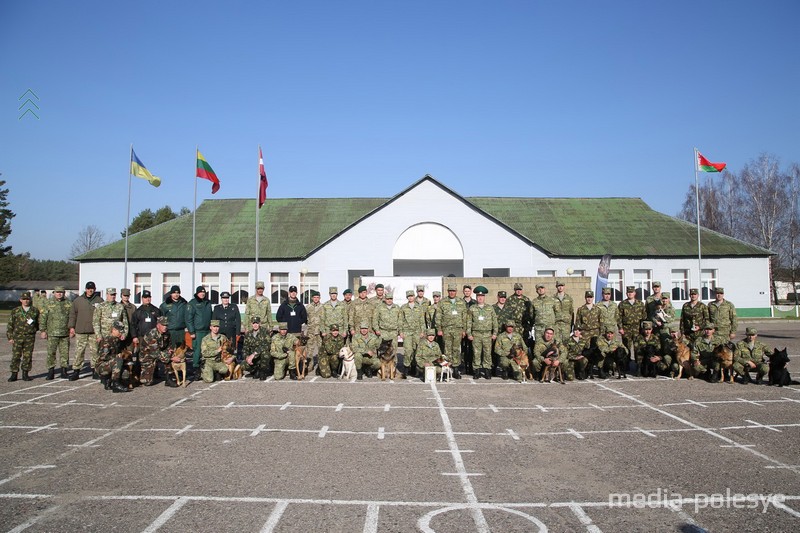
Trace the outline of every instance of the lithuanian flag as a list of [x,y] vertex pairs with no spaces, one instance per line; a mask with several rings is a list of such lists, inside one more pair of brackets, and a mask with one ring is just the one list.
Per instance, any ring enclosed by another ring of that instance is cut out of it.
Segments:
[[212,182],[212,194],[214,194],[220,189],[220,182],[215,172],[205,159],[198,149],[197,152],[197,170],[196,177],[206,179]]
[[130,173],[134,176],[145,179],[152,185],[155,187],[159,187],[161,183],[161,179],[158,177],[151,174],[132,149],[131,150],[131,160]]
[[698,151],[697,153],[698,159],[697,163],[699,171],[708,172],[720,172],[726,167],[726,163],[713,163],[709,161]]

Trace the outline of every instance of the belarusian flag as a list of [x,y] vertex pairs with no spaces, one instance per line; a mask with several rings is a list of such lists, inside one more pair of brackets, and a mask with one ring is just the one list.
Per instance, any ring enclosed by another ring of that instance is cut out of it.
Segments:
[[259,186],[259,194],[258,205],[260,209],[265,202],[266,198],[266,192],[268,185],[267,179],[263,162],[263,158],[261,148],[259,145],[259,173],[260,177]]
[[699,171],[708,172],[720,172],[726,167],[726,163],[713,163],[709,161],[698,151],[697,153],[698,159],[697,163]]
[[197,152],[197,170],[196,177],[206,179],[212,182],[212,194],[214,194],[220,189],[220,182],[217,176],[198,149]]

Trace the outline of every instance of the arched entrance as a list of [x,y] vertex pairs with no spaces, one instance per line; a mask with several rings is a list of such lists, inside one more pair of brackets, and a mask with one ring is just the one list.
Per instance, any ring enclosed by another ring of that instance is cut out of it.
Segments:
[[451,276],[462,277],[464,270],[463,262],[464,256],[463,249],[457,236],[448,228],[439,224],[426,222],[409,227],[400,235],[395,244],[392,253],[394,276]]

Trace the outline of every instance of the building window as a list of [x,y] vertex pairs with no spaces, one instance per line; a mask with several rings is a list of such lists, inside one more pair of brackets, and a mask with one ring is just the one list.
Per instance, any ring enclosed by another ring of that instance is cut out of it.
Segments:
[[152,292],[152,287],[151,274],[141,274],[133,273],[134,285],[134,289],[133,287],[134,297],[133,302],[136,304],[141,304],[141,295],[142,291],[147,290]]
[[700,290],[701,294],[701,299],[705,300],[709,300],[713,299],[713,292],[717,286],[717,270],[713,269],[703,269],[701,272]]
[[624,279],[622,270],[609,270],[607,287],[612,288],[612,301],[621,301],[625,298],[625,294],[623,291]]
[[510,277],[510,268],[483,268],[483,277]]
[[573,269],[571,273],[567,272],[567,275],[575,277],[583,277],[587,274],[585,274],[585,270],[581,270]]
[[162,301],[164,301],[168,298],[170,289],[174,285],[180,286],[180,273],[164,273],[162,276]]
[[309,304],[311,300],[310,290],[315,290],[319,292],[319,273],[313,272],[302,273],[301,271],[300,280],[301,280],[300,287],[302,302],[304,304]]
[[688,299],[688,295],[689,271],[685,269],[673,269],[671,272],[671,299],[674,301],[684,301]]
[[644,300],[650,296],[652,292],[652,270],[638,270],[634,269],[634,279],[633,283],[636,288],[636,297],[640,300]]
[[219,299],[220,277],[219,273],[201,273],[201,284],[207,289],[207,296],[212,304],[219,304]]
[[231,282],[230,287],[231,299],[231,303],[245,305],[247,301],[249,294],[248,290],[249,286],[249,273],[231,273]]
[[283,300],[288,299],[289,273],[272,273],[270,277],[270,300],[273,305],[279,305]]
[[555,277],[556,275],[556,271],[554,270],[538,270],[537,273],[537,277]]

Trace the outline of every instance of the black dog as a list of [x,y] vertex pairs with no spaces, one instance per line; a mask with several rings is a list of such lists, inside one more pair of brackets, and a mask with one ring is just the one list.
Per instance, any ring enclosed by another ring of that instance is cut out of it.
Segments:
[[[600,351],[594,344],[594,346],[585,348],[582,353],[588,362],[586,369],[587,374],[590,379],[594,379],[593,368],[599,365],[602,355]],[[604,370],[598,367],[598,370],[602,371]]]
[[790,360],[787,353],[787,349],[779,350],[776,347],[773,354],[769,358],[769,385],[776,385],[781,388],[785,385],[790,385],[792,382],[790,375],[786,367]]
[[651,345],[646,345],[641,353],[640,375],[643,377],[657,377],[657,364],[650,361],[649,359],[658,355],[655,347]]
[[[617,368],[618,379],[627,378],[627,371],[630,361],[630,357],[627,348],[620,346],[615,351],[610,354],[610,358]],[[608,359],[605,364],[609,364]]]

